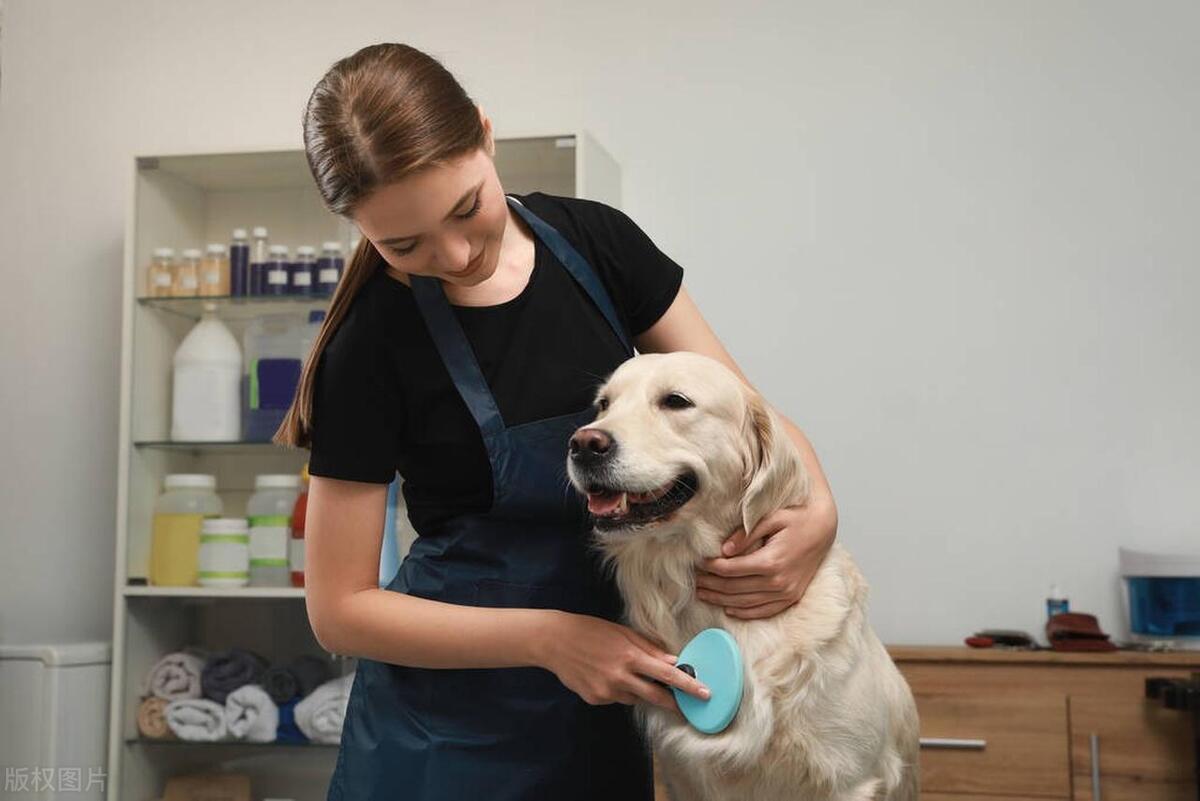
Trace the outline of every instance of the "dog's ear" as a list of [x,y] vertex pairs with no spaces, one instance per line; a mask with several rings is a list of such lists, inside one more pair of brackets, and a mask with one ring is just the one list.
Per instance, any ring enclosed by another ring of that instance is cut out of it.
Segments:
[[745,433],[749,447],[745,484],[741,507],[742,522],[747,535],[766,516],[783,507],[803,503],[808,497],[808,477],[795,445],[789,438],[778,418],[759,393],[746,388],[747,406],[745,422]]

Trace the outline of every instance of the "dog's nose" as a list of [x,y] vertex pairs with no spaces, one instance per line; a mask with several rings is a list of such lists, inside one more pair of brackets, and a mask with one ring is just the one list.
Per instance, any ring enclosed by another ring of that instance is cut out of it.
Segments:
[[569,444],[570,455],[577,460],[590,461],[598,461],[610,453],[614,446],[614,442],[608,433],[596,428],[582,428],[571,437]]

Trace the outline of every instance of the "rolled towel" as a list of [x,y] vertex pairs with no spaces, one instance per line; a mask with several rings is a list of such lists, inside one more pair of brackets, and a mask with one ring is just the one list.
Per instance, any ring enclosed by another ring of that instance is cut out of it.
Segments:
[[187,649],[166,654],[149,669],[142,680],[141,691],[142,697],[154,696],[169,701],[180,699],[200,698],[202,694],[201,676],[205,663],[204,657],[198,653]]
[[175,739],[174,733],[170,730],[165,715],[165,710],[169,703],[166,699],[156,697],[151,697],[143,700],[139,707],[137,715],[137,726],[142,736],[151,739]]
[[225,711],[222,705],[208,699],[180,699],[170,702],[166,708],[166,720],[171,730],[178,738],[186,741],[213,742],[227,739],[227,728],[225,718]]
[[311,694],[316,688],[334,678],[332,664],[328,659],[313,655],[302,655],[291,662],[288,669],[295,675],[298,682],[298,694],[303,697]]
[[275,742],[279,720],[278,708],[261,685],[249,684],[236,689],[228,695],[225,705],[225,719],[230,736],[237,739],[260,743]]
[[281,705],[295,698],[299,691],[299,684],[295,675],[288,666],[276,666],[267,670],[262,676],[262,685],[274,703]]
[[267,670],[262,679],[262,684],[275,703],[281,705],[298,696],[308,696],[319,686],[332,678],[332,666],[328,660],[314,655],[301,655],[285,666],[277,666]]
[[201,675],[202,697],[223,705],[231,692],[246,684],[260,684],[268,663],[260,655],[248,650],[235,648],[214,655],[206,663]]
[[343,677],[326,682],[296,704],[294,712],[296,724],[307,738],[315,743],[338,744],[341,738],[341,733],[353,680],[355,673],[350,673]]
[[279,721],[277,732],[277,742],[286,743],[307,743],[308,739],[295,723],[294,711],[298,700],[294,699],[278,707]]

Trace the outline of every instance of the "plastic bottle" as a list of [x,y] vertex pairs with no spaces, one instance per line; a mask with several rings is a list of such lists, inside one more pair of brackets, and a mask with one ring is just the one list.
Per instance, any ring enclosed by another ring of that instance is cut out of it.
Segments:
[[325,241],[323,245],[322,253],[317,262],[317,289],[315,294],[323,296],[332,295],[341,276],[343,265],[341,243],[334,241]]
[[204,519],[219,517],[223,510],[222,501],[215,491],[216,481],[214,476],[205,474],[167,474],[164,480],[164,493],[159,496],[154,505],[152,525],[149,583],[155,586],[193,586],[197,582],[199,538]]
[[243,439],[254,442],[270,441],[291,405],[298,385],[302,364],[300,359],[306,328],[294,315],[282,314],[256,316],[247,326],[244,335],[245,366],[243,390],[244,394]]
[[241,431],[240,408],[240,392],[242,369],[242,355],[236,339],[226,326],[216,317],[216,305],[210,302],[205,304],[202,317],[180,344],[174,356],[171,439],[178,441],[238,441]]
[[229,253],[230,277],[230,286],[229,295],[236,297],[243,297],[249,294],[249,271],[250,249],[246,230],[242,228],[233,229]]
[[288,264],[288,247],[283,245],[270,245],[268,259],[265,269],[265,283],[262,294],[269,296],[285,295],[289,292],[290,272]]
[[1052,617],[1057,614],[1065,613],[1069,612],[1069,600],[1057,584],[1052,584],[1049,591],[1046,601],[1047,617]]
[[256,476],[255,492],[250,498],[247,506],[250,540],[250,585],[258,587],[291,587],[289,548],[291,517],[299,491],[300,477],[295,474],[268,474]]
[[266,227],[254,227],[252,232],[253,238],[249,267],[250,271],[249,294],[255,296],[264,295],[266,263],[269,257],[268,232]]
[[310,246],[299,246],[296,251],[297,255],[296,261],[292,263],[291,274],[290,294],[301,296],[311,296],[315,293],[316,265],[315,247]]
[[230,268],[225,245],[217,243],[212,243],[207,245],[205,256],[200,268],[200,282],[199,295],[204,296],[229,296],[230,276]]
[[147,271],[147,297],[169,297],[173,295],[174,274],[175,270],[174,255],[174,249],[166,247],[161,247],[154,250],[153,255],[153,260]]
[[198,295],[199,291],[200,267],[201,253],[200,249],[190,248],[182,251],[182,259],[176,266],[172,288],[172,295],[176,297],[194,297]]
[[212,587],[243,587],[249,584],[249,533],[247,518],[211,518],[203,520],[199,539],[197,583],[201,586]]
[[296,587],[304,587],[304,543],[309,477],[307,463],[302,470],[300,476],[302,484],[293,508],[291,527],[291,538],[289,544],[289,561],[291,584]]

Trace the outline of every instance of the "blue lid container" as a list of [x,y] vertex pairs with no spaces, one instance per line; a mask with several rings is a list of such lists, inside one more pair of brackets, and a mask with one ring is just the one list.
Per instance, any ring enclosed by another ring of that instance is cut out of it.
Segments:
[[1131,634],[1136,641],[1167,642],[1176,647],[1200,650],[1200,555],[1175,555],[1147,553],[1121,548],[1120,553],[1120,571],[1124,580]]

